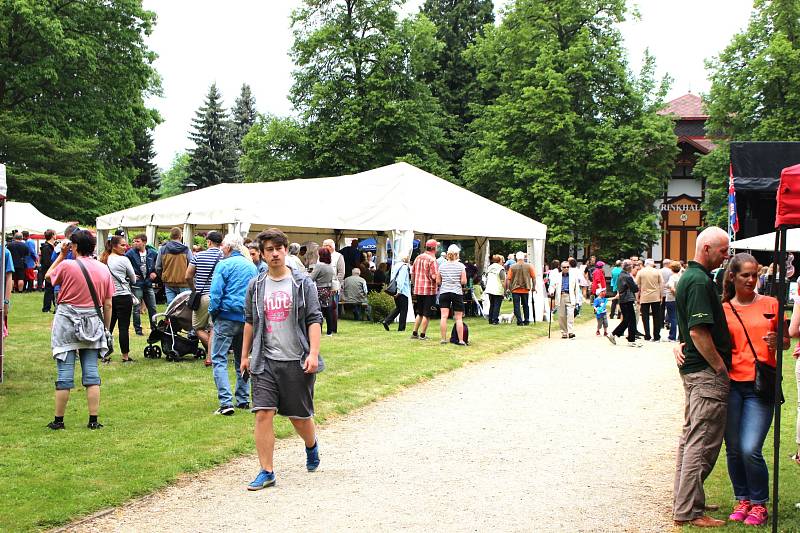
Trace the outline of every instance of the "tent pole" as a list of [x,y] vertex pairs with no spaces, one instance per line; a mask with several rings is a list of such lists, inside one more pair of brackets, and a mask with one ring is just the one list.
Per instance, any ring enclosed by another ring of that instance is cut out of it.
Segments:
[[[0,234],[3,240],[2,247],[2,258],[0,258],[0,273],[3,277],[3,281],[0,285],[3,287],[2,296],[4,300],[7,289],[6,285],[8,281],[6,273],[6,244],[5,240],[6,222],[6,201],[4,198],[0,203]],[[0,385],[4,382],[4,367],[5,339],[0,330]],[[5,310],[5,304],[0,309],[0,329],[7,323],[7,318]]]
[[782,225],[776,232],[776,262],[773,271],[778,273],[778,281],[776,287],[778,304],[776,342],[776,371],[774,417],[774,429],[773,488],[772,531],[777,533],[778,520],[779,486],[780,427],[781,417],[782,371],[784,324],[786,296],[786,273],[785,256],[787,227]]

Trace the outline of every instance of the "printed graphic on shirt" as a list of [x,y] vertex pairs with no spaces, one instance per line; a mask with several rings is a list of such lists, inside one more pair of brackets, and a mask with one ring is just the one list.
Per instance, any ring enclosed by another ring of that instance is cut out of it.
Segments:
[[291,295],[285,291],[280,290],[273,292],[267,292],[265,299],[265,313],[267,321],[267,331],[272,332],[271,322],[282,322],[288,319],[291,313],[292,305]]
[[265,285],[264,306],[264,312],[265,322],[263,340],[264,352],[269,359],[278,360],[300,360],[303,354],[303,349],[296,332],[296,319],[292,296],[292,279],[288,277],[277,281],[267,278]]

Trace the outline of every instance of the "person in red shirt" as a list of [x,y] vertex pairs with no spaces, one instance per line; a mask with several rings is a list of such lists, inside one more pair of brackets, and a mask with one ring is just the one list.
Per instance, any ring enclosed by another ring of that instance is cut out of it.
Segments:
[[436,312],[437,275],[438,271],[435,256],[438,243],[435,239],[429,239],[425,244],[426,249],[425,253],[419,255],[415,260],[412,266],[413,294],[416,295],[415,311],[416,317],[414,328],[411,339],[427,340],[426,333],[430,318],[434,316]]
[[597,288],[607,289],[607,285],[605,275],[603,268],[606,264],[602,261],[597,261],[595,264],[595,269],[593,270],[592,277],[591,294],[593,295],[597,294]]

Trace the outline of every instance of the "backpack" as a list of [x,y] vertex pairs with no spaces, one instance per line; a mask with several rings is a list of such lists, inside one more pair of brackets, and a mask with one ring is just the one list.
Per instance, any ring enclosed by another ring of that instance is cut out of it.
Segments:
[[[457,333],[456,324],[454,324],[451,332],[450,343],[457,344],[459,342]],[[465,343],[469,343],[469,329],[467,324],[463,322],[463,339]]]

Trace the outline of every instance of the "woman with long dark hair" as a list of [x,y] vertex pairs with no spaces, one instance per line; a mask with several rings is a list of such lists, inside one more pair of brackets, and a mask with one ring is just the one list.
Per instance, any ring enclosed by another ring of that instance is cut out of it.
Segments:
[[[115,325],[119,322],[119,332],[118,336],[121,354],[123,363],[135,361],[129,356],[129,332],[133,307],[132,292],[132,284],[136,279],[136,274],[130,261],[125,255],[127,248],[125,237],[116,235],[106,241],[104,250],[99,260],[107,265],[115,285],[115,291],[112,300],[112,315],[109,330],[113,333]],[[103,359],[106,363],[110,362],[110,356]]]
[[333,297],[332,283],[336,273],[331,263],[331,251],[325,246],[318,248],[319,260],[313,265],[310,276],[317,286],[318,296],[322,313],[326,322],[326,335],[331,337],[336,330],[336,323],[337,319],[333,309],[336,304]]

